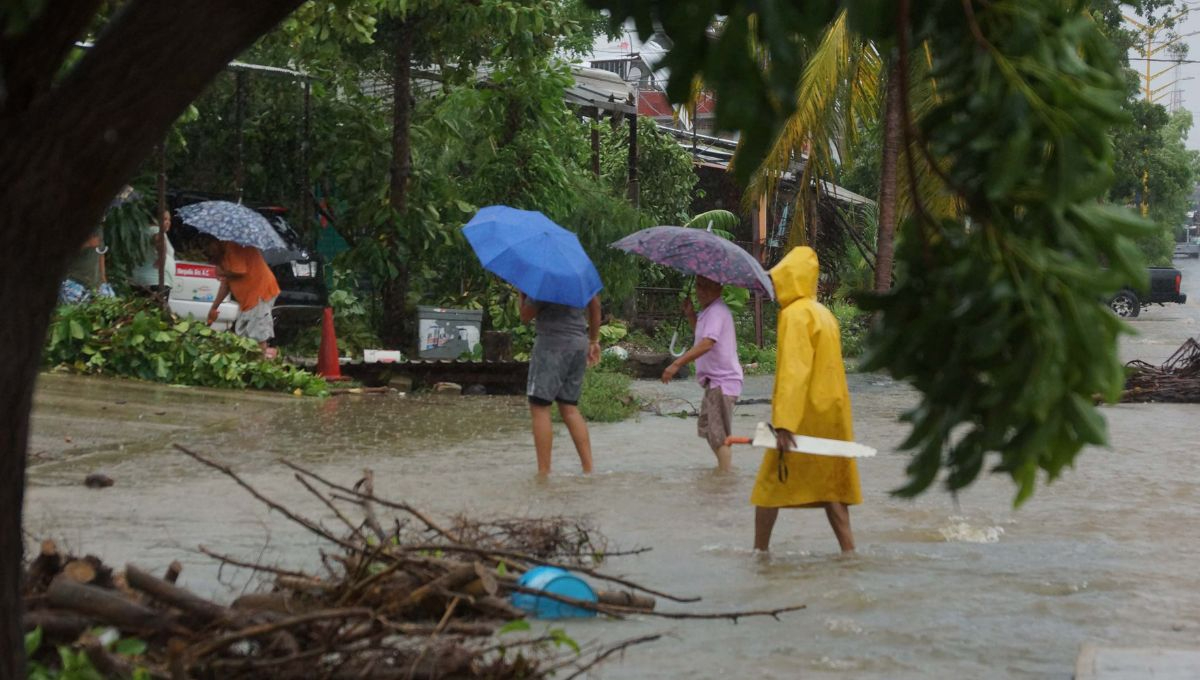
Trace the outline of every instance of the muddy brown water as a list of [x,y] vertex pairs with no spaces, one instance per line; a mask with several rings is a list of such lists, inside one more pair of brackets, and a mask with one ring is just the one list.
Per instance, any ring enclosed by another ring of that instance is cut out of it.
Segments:
[[[1069,678],[1081,642],[1200,648],[1200,405],[1124,405],[1105,408],[1113,447],[1086,451],[1075,467],[1014,512],[1012,485],[1003,478],[986,478],[955,498],[936,490],[911,503],[888,495],[902,479],[906,457],[893,451],[906,432],[896,417],[915,402],[911,390],[879,375],[851,376],[857,438],[881,449],[879,457],[860,463],[865,503],[851,511],[860,553],[842,559],[820,511],[784,511],[770,558],[752,554],[749,494],[760,455],[739,450],[735,475],[717,476],[692,420],[643,414],[633,421],[592,427],[597,473],[585,479],[561,428],[556,439],[554,477],[536,481],[524,407],[519,398],[351,397],[323,400],[154,386],[47,374],[41,379],[35,412],[27,514],[27,529],[120,564],[130,561],[157,571],[175,558],[185,563],[182,584],[224,598],[253,585],[245,571],[220,569],[194,549],[200,544],[247,559],[313,568],[320,542],[266,509],[220,475],[171,450],[176,440],[233,465],[264,492],[311,515],[331,520],[274,460],[284,455],[351,483],[366,466],[375,470],[377,492],[442,514],[587,515],[616,548],[653,547],[649,554],[612,559],[608,569],[662,589],[705,598],[698,605],[660,605],[693,611],[766,608],[804,602],[808,609],[773,620],[685,622],[652,619],[570,622],[566,629],[579,640],[615,640],[651,632],[667,633],[661,641],[631,650],[596,674],[608,678]],[[1177,260],[1194,300],[1189,305],[1147,309],[1133,324],[1140,334],[1123,342],[1122,357],[1160,361],[1197,330],[1200,307],[1200,265]],[[672,410],[699,399],[698,387],[645,382],[637,389]],[[769,405],[740,406],[735,420],[746,431],[768,414]],[[114,487],[95,491],[81,487],[82,476],[98,469],[117,479]],[[748,380],[747,399],[769,396],[770,377]]]

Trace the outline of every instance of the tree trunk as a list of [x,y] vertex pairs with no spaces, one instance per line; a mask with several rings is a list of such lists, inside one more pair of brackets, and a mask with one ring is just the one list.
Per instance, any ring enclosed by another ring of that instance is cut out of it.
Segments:
[[383,316],[381,326],[381,339],[390,347],[407,348],[409,344],[407,299],[409,286],[410,270],[404,259],[407,255],[401,251],[405,241],[403,221],[407,211],[407,192],[411,169],[411,139],[410,135],[412,86],[411,80],[412,18],[400,22],[395,35],[393,70],[393,117],[392,156],[389,198],[391,210],[392,227],[387,242],[390,257],[397,265],[397,275],[384,284],[381,297]]
[[897,198],[898,166],[903,140],[903,128],[901,80],[899,70],[899,60],[893,58],[887,76],[884,120],[882,158],[878,202],[878,216],[877,251],[875,275],[875,291],[886,292],[892,287],[895,235],[897,224],[898,202]]
[[302,0],[262,0],[248,4],[239,0],[129,0],[88,52],[58,79],[68,49],[93,19],[99,0],[47,0],[40,4],[41,14],[20,34],[0,35],[0,55],[6,87],[0,94],[0,306],[6,318],[0,325],[0,680],[25,679],[20,593],[23,540],[21,532],[30,408],[40,357],[59,282],[69,259],[102,217],[105,208],[186,107],[226,63],[300,4]]

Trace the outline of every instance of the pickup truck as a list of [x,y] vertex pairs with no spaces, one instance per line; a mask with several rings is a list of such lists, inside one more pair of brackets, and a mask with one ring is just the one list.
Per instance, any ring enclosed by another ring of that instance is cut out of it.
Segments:
[[1194,237],[1187,241],[1176,242],[1174,250],[1174,256],[1179,257],[1200,258],[1200,237]]
[[1119,316],[1129,318],[1137,317],[1142,307],[1148,304],[1186,303],[1187,296],[1180,291],[1182,275],[1178,269],[1167,267],[1150,267],[1149,272],[1149,291],[1136,292],[1132,287],[1123,289],[1109,300],[1109,307]]

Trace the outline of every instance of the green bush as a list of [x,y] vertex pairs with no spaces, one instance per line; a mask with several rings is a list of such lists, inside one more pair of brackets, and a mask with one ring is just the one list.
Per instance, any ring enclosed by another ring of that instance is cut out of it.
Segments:
[[865,312],[855,305],[845,300],[836,299],[830,303],[829,307],[839,323],[843,358],[860,356],[864,352],[869,318],[869,314]]
[[624,420],[636,413],[639,407],[637,400],[630,392],[631,378],[625,374],[596,368],[586,371],[579,406],[580,411],[587,420],[593,422],[616,422]]
[[327,393],[324,379],[285,363],[263,360],[261,350],[255,341],[226,332],[217,332],[199,322],[177,320],[147,299],[101,299],[85,304],[59,307],[50,325],[43,361],[49,366],[63,366],[78,373],[115,375],[162,383],[231,388],[251,388],[319,395]]
[[751,342],[742,342],[738,348],[739,360],[743,367],[746,374],[751,375],[759,375],[775,373],[776,361],[777,348],[774,344],[761,348]]

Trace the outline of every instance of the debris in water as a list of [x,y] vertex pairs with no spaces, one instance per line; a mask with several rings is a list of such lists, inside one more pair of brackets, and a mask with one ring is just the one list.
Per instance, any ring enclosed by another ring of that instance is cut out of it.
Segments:
[[1188,339],[1158,368],[1140,360],[1135,360],[1126,364],[1128,375],[1120,401],[1128,403],[1154,402],[1175,403],[1200,403],[1200,344],[1194,339]]
[[[40,628],[46,640],[33,657],[42,664],[58,665],[57,645],[73,645],[107,676],[131,677],[134,665],[147,669],[150,677],[238,678],[544,678],[562,673],[575,678],[618,651],[660,638],[654,633],[611,644],[561,645],[564,634],[511,636],[511,632],[530,629],[509,599],[515,592],[558,601],[617,619],[632,615],[682,619],[737,619],[755,616],[777,617],[804,605],[769,610],[698,613],[656,611],[656,598],[686,603],[699,600],[658,591],[596,570],[607,557],[640,553],[647,549],[615,553],[588,524],[564,518],[437,521],[407,503],[376,497],[370,470],[358,484],[341,485],[286,460],[297,480],[342,527],[337,532],[270,499],[228,467],[179,446],[190,457],[225,474],[261,502],[333,546],[321,552],[323,572],[313,574],[241,560],[201,547],[201,551],[225,564],[250,569],[270,577],[271,589],[243,595],[227,605],[203,598],[176,584],[182,567],[174,562],[161,577],[130,564],[117,576],[97,558],[63,555],[53,541],[45,541],[27,569],[23,589],[25,630]],[[539,566],[558,566],[610,586],[591,603],[520,585],[519,576]],[[137,637],[147,645],[135,658],[116,655],[91,632],[99,625],[115,627],[122,638]],[[398,513],[388,522],[380,521],[377,508]]]
[[90,488],[105,488],[113,486],[116,482],[110,477],[101,473],[92,473],[85,476],[84,485]]

